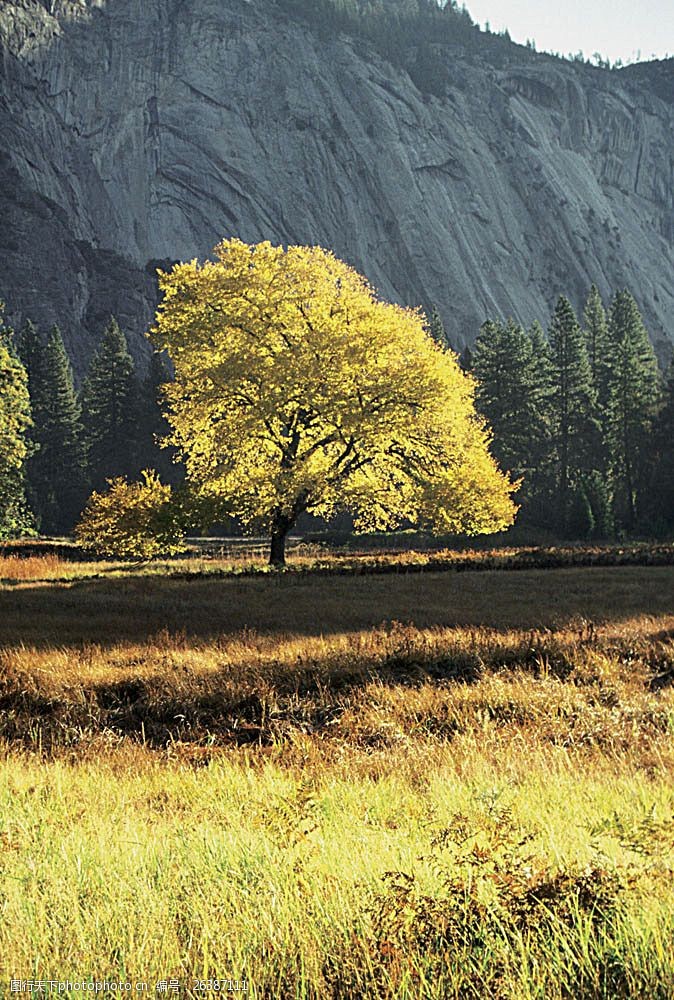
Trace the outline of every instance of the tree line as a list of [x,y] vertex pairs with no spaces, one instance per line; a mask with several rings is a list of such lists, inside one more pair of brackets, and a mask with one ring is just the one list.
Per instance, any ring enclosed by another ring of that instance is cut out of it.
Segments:
[[[549,322],[547,336],[538,322],[527,330],[512,320],[484,322],[473,349],[465,349],[461,363],[477,380],[476,404],[493,429],[492,450],[500,464],[521,480],[519,523],[545,528],[559,536],[579,538],[610,538],[637,533],[664,534],[674,531],[674,362],[663,379],[636,301],[627,289],[616,292],[607,310],[595,285],[591,287],[580,322],[567,298],[560,295]],[[435,314],[430,324],[437,339],[439,318]]]
[[0,538],[36,532],[48,535],[65,535],[71,533],[92,490],[102,490],[108,479],[117,476],[137,478],[142,468],[157,468],[170,483],[180,476],[168,453],[159,449],[158,440],[167,430],[159,397],[160,387],[170,377],[161,355],[153,354],[147,373],[139,378],[124,334],[112,316],[93,356],[79,391],[75,387],[72,369],[58,325],[44,336],[29,319],[17,334],[0,321]]
[[[616,292],[607,310],[596,287],[592,286],[579,322],[567,297],[559,296],[546,332],[538,322],[527,330],[513,320],[484,322],[473,348],[463,351],[461,366],[475,376],[476,407],[492,429],[491,450],[500,467],[522,481],[517,496],[520,525],[545,529],[559,537],[601,539],[639,534],[668,535],[674,531],[674,362],[663,378],[634,297],[626,290]],[[173,453],[157,444],[170,430],[163,414],[161,386],[172,378],[162,354],[153,353],[147,373],[139,379],[123,331],[111,317],[78,392],[59,328],[42,335],[29,320],[16,335],[0,322],[0,538],[34,531],[55,535],[70,534],[91,492],[106,490],[106,480],[121,476],[136,481],[144,468],[156,470],[165,484],[181,482],[183,469],[173,462]],[[441,316],[434,310],[427,324],[433,337],[447,346]]]
[[[334,0],[275,0],[276,6],[295,19],[301,19],[319,38],[327,42],[343,32],[356,40],[364,40],[386,60],[409,74],[413,82],[422,93],[443,96],[450,78],[451,50],[474,51],[488,51],[497,62],[506,57],[513,43],[508,28],[495,32],[486,21],[483,31],[472,18],[465,4],[451,0]],[[601,69],[619,69],[623,67],[621,59],[613,63],[597,52],[587,59],[581,50],[574,53],[547,52],[547,55],[560,60],[594,66]],[[536,45],[533,39],[527,39],[523,47],[535,53]]]
[[[277,6],[292,16],[301,18],[322,39],[329,40],[342,32],[367,42],[386,60],[407,72],[421,92],[443,95],[449,75],[448,47],[474,48],[479,45],[480,28],[472,20],[465,6],[453,0],[443,3],[433,0],[275,0]],[[489,43],[498,44],[504,41],[497,36],[489,36]]]

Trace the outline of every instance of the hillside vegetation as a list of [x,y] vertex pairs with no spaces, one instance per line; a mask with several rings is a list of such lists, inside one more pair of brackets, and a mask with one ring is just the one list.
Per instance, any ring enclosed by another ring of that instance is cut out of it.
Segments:
[[472,20],[465,6],[460,8],[455,0],[442,5],[435,0],[395,0],[391,3],[380,0],[276,0],[276,5],[282,10],[305,21],[324,40],[332,39],[341,31],[366,42],[393,65],[406,70],[421,92],[441,96],[449,79],[448,49],[460,46],[463,50],[494,49],[498,52],[505,44],[504,39],[489,34],[483,40],[479,28]]

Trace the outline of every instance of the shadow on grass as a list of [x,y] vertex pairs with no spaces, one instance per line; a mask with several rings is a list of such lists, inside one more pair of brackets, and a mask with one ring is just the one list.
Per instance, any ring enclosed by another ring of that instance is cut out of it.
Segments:
[[422,574],[414,575],[313,577],[309,574],[254,578],[210,578],[172,579],[159,576],[128,576],[105,580],[87,579],[64,585],[54,583],[0,590],[0,647],[78,648],[91,643],[106,649],[124,643],[148,643],[160,632],[178,633],[202,642],[216,641],[247,628],[269,636],[317,636],[369,630],[387,621],[413,622],[419,628],[454,626],[529,629],[566,627],[573,621],[616,622],[640,616],[674,614],[674,567],[617,567],[558,570],[523,570],[514,574],[497,572]]
[[[473,684],[490,671],[503,669],[570,679],[581,647],[609,642],[612,654],[640,665],[635,684],[657,690],[670,684],[672,654],[669,622],[658,631],[647,616],[672,614],[674,568],[635,568],[575,570],[318,579],[299,577],[181,581],[146,577],[110,581],[86,580],[73,587],[31,587],[0,592],[0,636],[10,654],[4,673],[0,664],[0,737],[47,750],[77,744],[91,734],[106,732],[162,748],[174,742],[271,745],[291,732],[325,735],[337,734],[342,713],[363,705],[361,692],[369,685],[415,688],[427,684]],[[458,722],[429,713],[423,724],[434,735],[451,740]],[[593,623],[635,620],[622,637],[599,635]],[[38,660],[32,672],[30,648],[59,651],[61,661]],[[106,678],[102,682],[86,667],[91,654]],[[459,626],[463,634],[421,631]],[[318,642],[294,648],[293,641],[313,638]],[[24,647],[16,667],[10,653]],[[339,643],[320,642],[331,635],[343,637]],[[228,655],[230,640],[238,652]]]
[[[567,678],[574,667],[563,647],[553,636],[547,636],[545,649],[529,635],[513,646],[468,649],[456,641],[440,646],[428,645],[414,628],[394,623],[387,629],[379,629],[371,646],[355,650],[339,649],[294,662],[256,661],[251,649],[251,664],[228,664],[214,671],[199,673],[175,660],[166,672],[69,687],[50,697],[17,676],[0,699],[0,735],[7,741],[48,752],[79,743],[85,737],[104,732],[129,738],[154,748],[165,748],[172,743],[229,746],[269,746],[295,732],[323,736],[335,735],[343,712],[364,705],[362,691],[369,685],[416,690],[429,683],[474,685],[492,668],[519,669],[537,674],[543,656],[560,678]],[[458,729],[455,719],[432,718],[434,736],[450,740]]]
[[[658,691],[672,682],[666,673],[673,654],[671,645],[650,645],[647,638],[605,636],[589,631],[584,638],[570,632],[508,633],[484,631],[430,634],[393,622],[351,649],[347,644],[292,659],[257,658],[253,644],[250,656],[203,672],[190,666],[193,650],[186,641],[150,674],[134,677],[131,671],[118,680],[69,682],[50,695],[48,687],[19,673],[5,676],[0,704],[0,737],[9,744],[48,755],[79,749],[99,737],[125,738],[154,750],[192,747],[203,764],[212,748],[286,745],[300,734],[318,739],[324,745],[356,746],[362,749],[385,749],[407,735],[448,742],[464,731],[484,732],[485,724],[533,729],[541,740],[609,748],[613,752],[634,746],[637,723],[640,744],[669,738],[672,711],[658,699]],[[604,674],[587,671],[594,655],[609,652],[617,669],[629,658],[633,675],[630,695],[618,697]],[[506,684],[495,692],[488,677],[504,673]],[[508,682],[529,677],[526,689]]]

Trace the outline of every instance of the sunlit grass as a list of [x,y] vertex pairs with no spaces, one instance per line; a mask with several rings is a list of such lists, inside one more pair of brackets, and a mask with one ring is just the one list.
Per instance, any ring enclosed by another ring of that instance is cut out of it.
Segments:
[[[361,760],[355,770],[314,761],[306,768],[223,757],[198,770],[157,761],[143,748],[76,764],[9,758],[0,771],[0,827],[3,839],[1,974],[44,978],[110,974],[133,978],[247,977],[268,995],[280,995],[295,983],[300,995],[319,996],[330,989],[324,966],[329,955],[340,964],[346,980],[373,984],[386,968],[387,951],[372,933],[385,871],[402,871],[418,880],[420,895],[444,897],[433,870],[432,839],[461,812],[479,834],[487,810],[496,804],[511,810],[515,822],[535,835],[530,849],[554,868],[581,870],[597,857],[591,830],[599,820],[618,814],[629,828],[648,816],[672,819],[672,789],[664,774],[648,779],[632,768],[580,775],[565,754],[544,761],[532,755],[526,768],[504,744],[502,767],[480,761],[476,746],[471,760],[438,745],[413,756],[414,770],[400,766],[400,757]],[[601,842],[603,870],[630,868],[642,874],[646,899],[636,891],[625,903],[619,931],[629,952],[641,936],[663,989],[671,980],[671,886],[661,873],[654,879],[652,858],[634,854],[608,835]],[[530,984],[535,996],[561,996],[540,968]],[[520,996],[521,972],[513,968],[502,996]],[[411,950],[410,968],[438,958]],[[663,951],[658,962],[651,952],[657,945]],[[426,995],[441,996],[441,983]]]
[[[294,541],[288,549],[286,570],[290,573],[314,575],[412,573],[429,571],[570,568],[584,566],[670,566],[674,564],[674,544],[642,542],[588,546],[516,546],[493,549],[483,548],[408,550],[362,548],[329,549],[319,544]],[[268,564],[267,545],[257,542],[248,546],[245,539],[238,539],[235,544],[218,546],[203,540],[181,557],[131,562],[85,559],[73,543],[32,543],[26,551],[26,543],[6,543],[0,554],[0,586],[93,580],[104,578],[152,577],[171,578],[264,576],[273,572]]]
[[0,978],[112,978],[154,981],[168,977],[245,979],[259,997],[328,997],[669,998],[674,994],[674,570],[666,566],[411,575],[168,580],[155,566],[60,564],[37,558],[0,591]]

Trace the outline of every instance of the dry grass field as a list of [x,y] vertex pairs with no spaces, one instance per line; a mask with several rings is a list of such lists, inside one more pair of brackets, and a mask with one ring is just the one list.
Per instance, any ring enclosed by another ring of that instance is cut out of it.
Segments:
[[0,557],[0,979],[107,979],[154,982],[176,976],[187,994],[203,995],[194,983],[209,978],[245,980],[250,995],[272,998],[660,998],[674,997],[674,567],[663,565],[590,566],[549,569],[374,573],[246,575],[238,565],[191,560],[143,566],[70,562],[49,555]]

